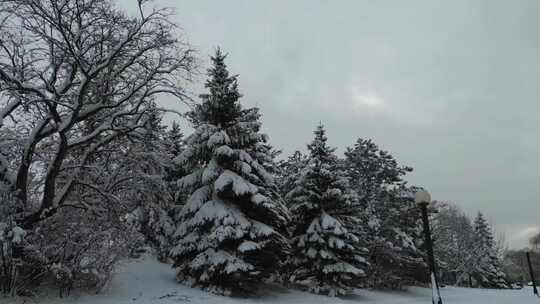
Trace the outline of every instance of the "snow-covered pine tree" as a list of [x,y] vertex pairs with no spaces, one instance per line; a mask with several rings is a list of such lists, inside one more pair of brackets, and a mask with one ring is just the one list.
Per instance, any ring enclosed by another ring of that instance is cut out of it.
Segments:
[[403,178],[412,168],[399,165],[396,159],[389,153],[380,149],[373,141],[359,138],[353,147],[346,150],[345,154],[346,158],[343,165],[354,189],[360,197],[360,207],[365,208],[369,226],[365,227],[369,232],[370,270],[368,282],[373,287],[397,289],[405,284],[424,279],[422,273],[427,273],[423,255],[418,246],[421,241],[421,229],[420,216],[413,200],[414,189],[407,186]]
[[168,157],[171,161],[165,166],[165,170],[163,178],[167,186],[166,186],[170,198],[169,200],[174,203],[174,208],[179,208],[184,202],[186,198],[186,194],[181,190],[177,183],[178,178],[179,179],[186,174],[180,165],[173,161],[177,157],[178,157],[185,147],[185,142],[183,134],[178,123],[174,121],[171,126],[171,128],[164,133],[163,138],[165,149]]
[[475,255],[473,263],[470,265],[472,268],[472,277],[476,286],[484,288],[508,288],[506,276],[502,270],[502,263],[496,253],[495,244],[491,227],[480,211],[478,213],[474,221],[474,251]]
[[284,196],[292,190],[295,186],[296,182],[300,175],[302,170],[306,166],[308,159],[307,155],[303,154],[302,152],[297,150],[290,156],[285,160],[280,161],[278,165],[278,182],[281,194]]
[[259,134],[259,141],[248,151],[264,168],[268,172],[276,177],[279,170],[278,165],[276,161],[276,157],[281,154],[281,151],[273,148],[273,146],[268,143],[268,135],[260,133],[261,125],[260,118],[261,116],[259,107],[253,107],[242,110],[242,116],[241,123],[244,127],[252,129],[255,134]]
[[195,128],[194,133],[187,138],[186,147],[177,160],[189,174],[178,181],[184,189],[190,189],[191,193],[179,215],[181,221],[175,233],[175,245],[171,252],[179,281],[194,286],[198,286],[215,293],[229,295],[255,292],[263,279],[267,278],[277,271],[289,248],[288,241],[284,233],[290,218],[287,210],[275,187],[272,175],[267,172],[255,153],[265,137],[252,126],[257,121],[247,118],[238,100],[241,96],[237,88],[237,76],[230,76],[224,61],[226,56],[218,49],[212,59],[213,65],[208,71],[209,78],[205,84],[210,93],[201,95],[202,101],[190,115]]
[[295,188],[287,194],[287,199],[293,215],[292,252],[288,265],[290,270],[290,283],[315,293],[323,293],[333,296],[349,292],[351,288],[360,286],[367,267],[367,263],[364,257],[366,250],[361,246],[363,235],[359,235],[350,230],[352,225],[363,225],[357,216],[357,212],[354,208],[357,201],[357,195],[349,188],[349,183],[344,173],[338,169],[336,156],[333,149],[328,146],[323,126],[319,125],[315,132],[315,138],[308,146],[310,153],[309,160],[296,183]]
[[184,135],[181,130],[180,125],[174,120],[169,130],[165,132],[164,138],[165,144],[167,151],[173,157],[178,157],[183,150],[185,145],[184,140]]

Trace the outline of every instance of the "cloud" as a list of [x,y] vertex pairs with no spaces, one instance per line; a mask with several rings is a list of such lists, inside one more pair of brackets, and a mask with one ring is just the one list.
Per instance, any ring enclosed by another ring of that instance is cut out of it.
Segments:
[[540,226],[526,226],[524,227],[520,225],[519,227],[506,227],[507,231],[510,232],[510,236],[508,240],[509,245],[514,248],[519,248],[526,247],[529,243],[529,239],[534,236],[540,233]]
[[[420,127],[428,125],[432,122],[435,116],[432,107],[416,107],[410,102],[397,102],[396,97],[387,92],[390,98],[388,98],[378,91],[371,89],[365,89],[360,85],[351,84],[349,88],[350,95],[347,97],[348,103],[346,109],[345,115],[356,115],[361,114],[382,119],[390,123],[405,124],[409,126],[415,126]],[[393,96],[395,100],[391,100]]]
[[[260,105],[263,115],[263,128],[270,136],[272,144],[288,153],[304,147],[311,140],[313,127],[321,120],[327,126],[330,143],[342,150],[358,137],[371,138],[405,164],[416,168],[407,180],[412,184],[425,186],[437,199],[454,201],[472,215],[480,210],[493,217],[515,246],[526,246],[528,237],[538,223],[537,175],[540,170],[540,149],[538,121],[540,92],[537,80],[540,76],[540,40],[537,33],[540,21],[535,15],[540,8],[540,1],[447,1],[379,2],[375,5],[367,0],[341,1],[337,4],[323,1],[239,1],[237,5],[212,1],[161,0],[158,5],[178,7],[178,21],[205,62],[215,46],[220,45],[229,53],[228,64],[233,74],[240,74],[240,91],[246,95],[241,101],[246,105]],[[128,1],[117,1],[137,12],[136,5]]]
[[361,110],[367,109],[382,110],[386,109],[386,104],[383,98],[377,94],[372,92],[366,92],[359,89],[358,87],[352,86],[351,89],[351,94],[353,106]]
[[524,229],[523,229],[516,234],[516,237],[519,238],[526,238],[528,239],[539,233],[540,233],[540,228],[538,227],[528,227]]

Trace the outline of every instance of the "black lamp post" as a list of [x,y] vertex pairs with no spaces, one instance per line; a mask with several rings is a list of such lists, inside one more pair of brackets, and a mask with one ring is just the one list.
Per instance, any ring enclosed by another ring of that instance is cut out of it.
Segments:
[[530,258],[530,253],[528,252],[526,252],[526,256],[529,270],[530,274],[531,284],[532,282],[533,291],[534,295],[539,296],[540,296],[537,289],[536,282],[532,265]]
[[427,206],[431,201],[430,194],[424,190],[420,190],[415,193],[415,201],[417,205],[421,208],[422,214],[424,233],[430,271],[430,275],[432,291],[432,304],[443,304],[438,284],[436,267],[433,250],[433,246],[430,229]]

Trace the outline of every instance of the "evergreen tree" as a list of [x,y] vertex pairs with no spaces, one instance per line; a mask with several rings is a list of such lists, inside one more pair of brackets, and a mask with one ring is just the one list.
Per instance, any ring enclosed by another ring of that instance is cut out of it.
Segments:
[[354,189],[360,197],[360,206],[366,210],[365,215],[368,223],[366,227],[369,236],[370,266],[369,282],[372,286],[396,289],[405,284],[425,279],[423,273],[427,273],[422,251],[418,248],[421,243],[421,229],[420,216],[413,199],[414,189],[407,186],[403,178],[412,168],[399,165],[395,158],[387,152],[380,149],[373,141],[359,138],[353,148],[348,148],[345,153],[346,158],[343,165]]
[[146,122],[137,137],[133,137],[128,146],[133,156],[126,165],[126,174],[138,178],[133,181],[137,185],[133,190],[123,192],[129,195],[130,199],[136,203],[137,207],[128,217],[136,219],[135,225],[152,247],[156,249],[158,260],[163,261],[167,260],[175,225],[170,213],[174,206],[174,201],[167,191],[169,184],[167,177],[172,162],[166,128],[162,122],[162,114],[153,105],[146,118]]
[[481,248],[494,248],[494,238],[489,224],[485,218],[482,212],[478,212],[476,217],[474,220],[474,225],[475,237],[476,245]]
[[496,253],[494,240],[490,225],[489,224],[480,211],[474,221],[474,252],[475,254],[474,261],[471,265],[472,269],[472,277],[476,286],[484,288],[507,288],[508,284],[506,280],[506,276],[502,270],[502,264]]
[[202,101],[189,116],[195,127],[194,133],[187,138],[186,147],[177,160],[188,174],[179,180],[179,186],[192,192],[178,216],[180,222],[175,234],[175,246],[171,251],[179,282],[201,287],[215,293],[230,295],[254,292],[262,280],[269,277],[277,271],[288,249],[288,242],[284,234],[290,216],[279,195],[271,174],[267,172],[255,152],[264,141],[265,135],[258,133],[258,119],[247,118],[238,100],[241,96],[237,88],[237,76],[229,76],[224,60],[226,56],[218,49],[212,58],[213,66],[208,71],[209,78],[205,84],[210,93],[201,95]]
[[259,134],[260,136],[259,140],[249,152],[264,168],[267,172],[277,177],[279,170],[278,165],[276,161],[276,157],[281,154],[281,151],[273,148],[273,146],[268,143],[268,136],[265,134],[260,134],[261,125],[260,120],[261,115],[259,107],[254,107],[242,110],[242,118],[240,124],[247,128],[250,128],[255,134]]
[[292,190],[295,186],[296,182],[307,163],[308,157],[301,152],[297,150],[290,156],[285,160],[280,161],[278,166],[279,184],[280,191],[282,194],[284,196]]
[[169,154],[174,158],[180,155],[184,148],[185,143],[184,142],[184,135],[181,130],[179,124],[174,120],[170,129],[165,133],[164,137],[165,145]]
[[174,205],[173,209],[182,205],[186,199],[186,195],[178,186],[176,181],[186,174],[180,165],[173,161],[184,150],[185,146],[184,136],[177,122],[173,122],[170,129],[164,133],[163,139],[167,155],[170,160],[165,168],[164,180],[167,185],[169,195],[169,199]]
[[308,146],[310,153],[309,160],[296,183],[295,188],[290,191],[287,196],[293,216],[292,247],[293,251],[289,263],[291,271],[290,282],[315,293],[324,293],[333,296],[346,293],[353,287],[359,286],[364,275],[367,264],[364,257],[365,249],[361,247],[363,235],[359,235],[350,230],[351,225],[362,225],[354,208],[358,198],[350,189],[348,181],[343,172],[338,169],[338,162],[333,149],[327,146],[324,127],[320,124],[315,132],[315,138]]

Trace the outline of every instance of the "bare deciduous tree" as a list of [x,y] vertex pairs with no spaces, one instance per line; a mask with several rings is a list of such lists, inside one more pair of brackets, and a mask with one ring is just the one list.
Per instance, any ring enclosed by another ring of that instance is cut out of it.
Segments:
[[148,111],[158,95],[165,94],[172,95],[182,100],[187,100],[182,84],[189,79],[194,63],[193,50],[175,34],[176,25],[170,22],[171,11],[167,9],[150,9],[146,0],[138,0],[139,10],[137,16],[128,16],[114,7],[110,0],[15,0],[0,2],[0,133],[0,145],[7,148],[0,150],[0,182],[6,185],[18,199],[20,217],[16,220],[21,227],[30,228],[40,221],[53,215],[62,207],[89,208],[81,203],[67,204],[68,197],[81,180],[80,176],[95,154],[119,137],[128,135],[144,126]]
[[540,250],[540,233],[539,233],[534,236],[530,238],[529,242],[533,250]]

